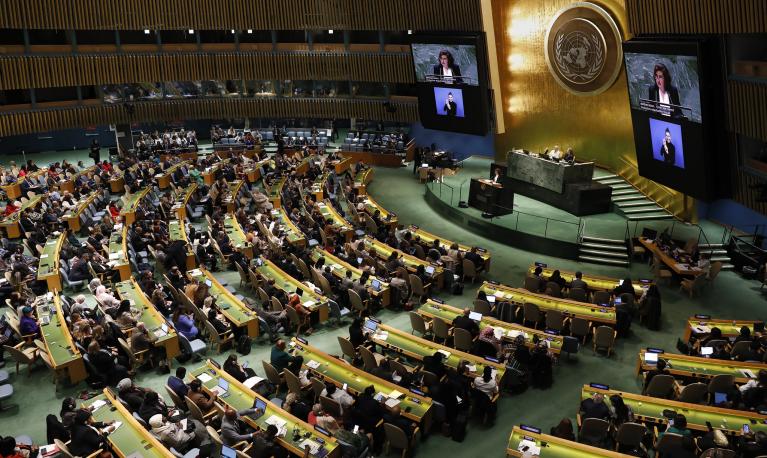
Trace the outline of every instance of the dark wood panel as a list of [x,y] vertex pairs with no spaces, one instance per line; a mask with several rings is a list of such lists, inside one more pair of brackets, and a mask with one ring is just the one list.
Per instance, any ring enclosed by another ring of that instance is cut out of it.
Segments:
[[735,190],[733,197],[735,201],[753,210],[763,214],[767,214],[767,202],[759,201],[762,194],[762,188],[767,185],[767,180],[762,178],[739,169],[737,176]]
[[767,142],[767,82],[736,80],[730,80],[727,85],[728,91],[729,119],[730,131]]
[[348,80],[374,82],[413,83],[412,58],[409,53],[384,54],[374,53],[327,53],[305,52],[277,53],[260,52],[238,53],[194,53],[103,54],[58,56],[12,56],[0,57],[0,70],[4,76],[0,84],[3,89],[20,89],[86,85],[115,84],[140,82],[181,81],[212,79],[228,80],[241,79],[271,80],[278,79],[343,81]]
[[480,0],[346,0],[261,0],[254,2],[243,0],[3,0],[0,4],[0,28],[58,29],[96,29],[141,30],[146,28],[183,30],[189,28],[204,30],[228,29],[289,30],[318,29],[375,30],[403,30],[482,31]]
[[44,110],[32,110],[0,113],[0,137],[4,136],[94,125],[175,120],[180,119],[212,119],[276,117],[281,118],[358,118],[376,120],[404,122],[418,122],[418,107],[415,99],[405,101],[399,100],[390,102],[397,109],[393,113],[384,108],[383,100],[334,98],[330,99],[271,98],[262,99],[177,100],[135,103],[133,115],[128,113],[122,105],[75,106]]
[[634,34],[693,34],[758,33],[767,33],[767,1],[761,0],[626,0],[630,31]]

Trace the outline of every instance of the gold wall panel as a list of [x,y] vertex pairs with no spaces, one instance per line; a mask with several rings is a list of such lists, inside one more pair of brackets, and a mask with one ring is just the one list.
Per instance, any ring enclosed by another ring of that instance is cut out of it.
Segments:
[[183,81],[210,79],[228,80],[235,79],[277,79],[342,81],[346,80],[376,82],[413,83],[412,58],[409,53],[386,54],[372,53],[319,53],[315,52],[295,53],[229,53],[164,53],[71,55],[59,56],[12,56],[0,57],[0,69],[6,77],[0,80],[0,89],[18,89],[130,83],[140,82]]
[[79,106],[0,113],[0,137],[20,134],[96,125],[139,122],[165,121],[181,119],[219,119],[275,117],[280,118],[358,118],[402,122],[418,122],[418,105],[415,99],[399,97],[389,103],[397,110],[393,113],[388,111],[381,100],[333,98],[321,99],[297,98],[188,100],[173,100],[154,102],[142,102],[134,104],[134,113],[130,116],[122,105],[103,105]]
[[[573,148],[579,161],[593,161],[627,179],[636,187],[681,218],[689,218],[694,212],[681,194],[638,176],[626,78],[624,68],[611,88],[596,96],[581,96],[572,94],[558,85],[547,66],[544,53],[545,33],[550,22],[559,9],[576,2],[572,0],[493,0],[493,8],[496,21],[496,37],[503,103],[502,107],[506,132],[496,136],[496,160],[504,161],[508,150],[517,147],[539,152],[554,145]],[[624,35],[623,39],[628,40],[626,6],[624,0],[605,0],[595,2],[610,12]]]
[[1,0],[0,5],[0,28],[111,30],[174,29],[178,30],[191,28],[202,30],[230,29],[285,30],[322,29],[372,30],[409,30],[482,31],[480,0],[357,0],[260,0],[256,1],[232,0]]
[[[612,87],[597,96],[578,96],[570,93],[557,84],[546,65],[544,53],[544,36],[548,25],[556,13],[565,6],[576,2],[569,0],[494,0],[495,18],[502,18],[497,23],[496,38],[503,96],[503,105],[506,133],[496,137],[496,158],[504,161],[506,152],[513,147],[541,151],[556,144],[574,149],[579,160],[593,160],[614,170],[619,168],[622,156],[636,163],[625,73],[623,69]],[[596,2],[611,12],[626,38],[626,18],[624,1]]]

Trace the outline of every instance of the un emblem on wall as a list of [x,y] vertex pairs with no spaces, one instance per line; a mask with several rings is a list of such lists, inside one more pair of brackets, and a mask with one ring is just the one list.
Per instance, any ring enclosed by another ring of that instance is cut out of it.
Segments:
[[559,11],[554,17],[547,30],[545,41],[545,54],[548,67],[557,82],[565,89],[577,95],[596,95],[606,90],[613,84],[619,73],[622,63],[621,33],[611,15],[601,7],[589,2],[579,2],[570,5]]

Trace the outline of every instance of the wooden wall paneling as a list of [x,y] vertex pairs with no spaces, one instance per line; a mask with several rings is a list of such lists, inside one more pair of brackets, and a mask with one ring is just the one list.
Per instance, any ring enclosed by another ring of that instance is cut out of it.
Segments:
[[684,34],[763,33],[767,32],[767,3],[763,0],[677,0],[673,1],[661,0],[626,0],[630,31],[635,34]]
[[146,102],[136,103],[134,115],[130,118],[121,105],[92,105],[65,107],[43,110],[31,110],[0,113],[0,136],[46,131],[53,129],[69,128],[116,123],[129,123],[137,120],[148,121],[165,121],[179,119],[213,119],[251,117],[315,117],[319,118],[342,117],[351,117],[412,122],[418,119],[416,102],[392,102],[397,108],[397,113],[388,113],[383,106],[383,100],[357,99],[334,99],[286,98],[284,99],[211,99]]
[[146,28],[186,29],[252,29],[267,30],[346,28],[356,30],[405,30],[409,28],[421,30],[481,30],[480,0],[451,0],[448,8],[443,0],[341,0],[325,1],[295,0],[265,0],[255,3],[244,0],[102,0],[3,0],[0,4],[0,24],[5,28],[96,29],[140,30]]
[[755,82],[735,80],[730,80],[727,85],[728,93],[730,131],[767,142],[767,84]]

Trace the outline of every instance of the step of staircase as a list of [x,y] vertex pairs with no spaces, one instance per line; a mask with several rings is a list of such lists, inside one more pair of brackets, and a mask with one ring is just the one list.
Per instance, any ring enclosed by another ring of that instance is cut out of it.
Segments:
[[607,174],[597,177],[593,178],[594,181],[598,181],[602,182],[605,180],[609,180],[613,179],[618,178],[622,180],[623,179],[619,177],[615,174]]
[[615,239],[604,238],[589,236],[583,236],[582,239],[583,242],[593,242],[607,244],[618,245],[625,248],[625,240]]
[[728,263],[724,263],[721,269],[722,270],[732,270],[734,269],[734,265]]
[[711,256],[722,255],[728,255],[727,250],[723,249],[718,249],[700,248],[699,246],[699,252],[702,253],[707,253],[713,255]]
[[611,185],[616,185],[627,184],[623,179],[617,178],[611,178],[613,179],[601,180],[597,180],[599,183],[608,185],[613,186]]
[[588,262],[602,264],[606,264],[620,266],[628,266],[629,262],[625,260],[621,260],[591,256],[579,256],[578,260],[584,262]]
[[723,249],[725,248],[724,244],[720,243],[709,244],[703,243],[699,243],[698,245],[699,249],[709,248],[718,249]]
[[654,202],[647,200],[641,202],[637,201],[613,201],[619,209],[637,207],[654,206],[657,208],[657,206]]
[[629,184],[617,184],[615,185],[610,185],[614,192],[616,190],[635,189]]
[[632,188],[630,189],[620,190],[612,192],[612,196],[618,196],[637,195],[643,197],[641,198],[646,198],[646,197],[634,189]]
[[665,213],[660,213],[652,215],[631,215],[626,218],[631,221],[644,220],[653,220],[668,219],[672,217],[670,214],[663,212]]
[[605,250],[610,251],[614,253],[626,253],[626,245],[621,241],[621,245],[613,244],[602,243],[588,242],[581,242],[581,249],[587,248],[588,249]]
[[612,202],[616,203],[619,202],[624,202],[642,200],[647,200],[647,198],[643,195],[636,193],[638,194],[628,195],[620,195],[616,197],[613,194]]
[[628,254],[626,251],[622,252],[612,251],[607,251],[601,250],[580,248],[579,254],[585,254],[591,256],[596,256],[614,258],[628,260]]
[[656,204],[652,206],[641,207],[626,209],[620,209],[624,214],[631,215],[642,214],[651,212],[655,212],[662,211]]
[[725,263],[729,263],[730,260],[731,262],[731,258],[728,256],[712,256],[710,259],[711,262],[717,262],[717,261]]

